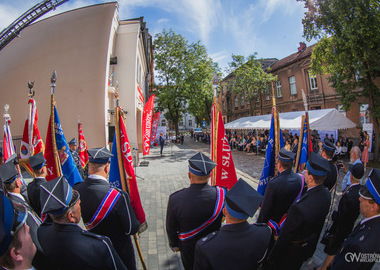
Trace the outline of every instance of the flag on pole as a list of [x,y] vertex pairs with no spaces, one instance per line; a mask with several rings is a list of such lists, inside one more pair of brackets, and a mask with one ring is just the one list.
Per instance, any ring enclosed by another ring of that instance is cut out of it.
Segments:
[[12,137],[10,129],[10,124],[11,122],[9,114],[6,111],[5,116],[4,132],[3,143],[3,158],[4,162],[11,156],[16,153],[15,152]]
[[84,134],[82,128],[82,126],[79,122],[78,125],[78,129],[79,145],[78,150],[79,148],[79,154],[81,165],[83,168],[83,170],[86,166],[89,160],[89,157],[87,151],[88,150],[87,145]]
[[295,168],[295,172],[300,172],[298,171],[302,170],[303,166],[308,160],[309,154],[313,151],[311,142],[309,124],[308,112],[307,111],[305,115],[302,119],[300,137],[300,142],[302,139],[302,145],[299,151],[297,152],[297,156],[295,162],[296,166]]
[[146,221],[145,213],[142,206],[137,184],[133,163],[132,153],[131,148],[125,126],[124,119],[124,115],[123,110],[117,107],[115,111],[116,121],[115,132],[112,149],[112,154],[114,155],[111,159],[111,164],[109,180],[110,178],[110,184],[115,187],[122,188],[123,190],[128,192],[131,199],[131,204],[134,210],[135,214],[141,225]]
[[150,144],[152,125],[153,111],[155,95],[153,94],[149,99],[147,103],[145,104],[143,112],[142,126],[143,140],[143,155],[149,155],[150,148]]
[[[225,130],[221,112],[216,110],[214,103],[212,109],[212,127],[217,125],[217,129],[212,132],[212,136],[217,136],[215,141],[211,138],[212,144],[211,148],[217,150],[212,152],[212,157],[213,161],[217,164],[216,168],[212,172],[213,175],[215,172],[215,185],[220,186],[227,187],[229,190],[237,181],[237,177],[233,159],[229,143],[227,138],[225,134]],[[215,123],[215,119],[218,119],[217,123]],[[214,146],[213,142],[216,142],[216,146]]]
[[40,152],[44,152],[44,144],[37,124],[38,118],[36,103],[34,99],[30,98],[28,102],[29,106],[29,111],[28,116],[25,122],[23,133],[23,136],[21,141],[20,154],[20,159],[27,159],[32,156]]
[[155,142],[157,131],[159,121],[161,113],[162,112],[156,112],[153,117],[152,124],[151,138],[150,141],[151,139],[151,144]]
[[[46,178],[48,181],[53,179],[63,174],[71,186],[77,183],[82,181],[82,179],[69,149],[58,115],[57,110],[55,105],[53,103],[53,114],[50,116],[48,128],[46,143],[45,160],[46,158],[47,164],[48,174]],[[54,126],[54,129],[51,128]]]
[[[276,140],[280,140],[279,141],[280,150],[284,145],[282,135],[278,125],[279,135],[276,139],[275,132],[275,117],[277,117],[275,110],[275,108],[272,108],[272,112],[270,130],[268,140],[264,165],[262,173],[260,178],[258,187],[257,191],[261,194],[264,195],[267,184],[271,178],[275,176],[276,153]],[[277,122],[278,124],[278,117]]]

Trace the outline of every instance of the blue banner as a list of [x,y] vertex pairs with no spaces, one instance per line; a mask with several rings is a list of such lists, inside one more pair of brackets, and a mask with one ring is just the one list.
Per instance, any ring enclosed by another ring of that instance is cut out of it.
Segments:
[[[267,185],[270,179],[273,178],[275,170],[275,157],[276,159],[275,152],[275,135],[274,118],[274,114],[272,113],[271,121],[270,130],[268,138],[268,142],[266,152],[264,167],[260,178],[258,187],[257,191],[261,194],[264,195],[266,188]],[[281,130],[279,130],[280,148],[281,149],[284,145],[284,143],[282,135]]]
[[61,165],[62,172],[64,176],[67,180],[70,185],[72,186],[77,183],[83,181],[78,170],[70,151],[66,140],[63,131],[58,115],[56,107],[54,105],[54,119],[55,137],[57,149]]
[[118,161],[116,137],[116,131],[114,134],[113,140],[112,151],[113,157],[111,157],[111,164],[110,168],[109,181],[110,185],[116,188],[122,189]]
[[300,157],[300,165],[301,165],[307,162],[308,158],[308,140],[307,123],[307,117],[305,117],[305,120],[303,126],[303,130],[304,128],[303,134],[302,147]]

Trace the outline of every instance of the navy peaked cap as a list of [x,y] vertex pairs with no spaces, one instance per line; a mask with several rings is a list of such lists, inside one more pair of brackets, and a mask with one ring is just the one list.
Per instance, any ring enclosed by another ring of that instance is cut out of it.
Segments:
[[226,208],[228,213],[232,216],[238,219],[246,219],[250,216],[251,218],[255,213],[263,200],[263,196],[254,189],[246,182],[240,178],[234,185],[226,194]]
[[77,139],[74,137],[71,141],[70,139],[69,145],[77,145]]
[[0,166],[0,177],[3,183],[9,184],[13,182],[16,178],[17,175],[19,174],[15,166],[12,162],[6,162]]
[[325,176],[330,171],[330,167],[328,161],[322,157],[313,152],[311,152],[307,161],[306,166],[308,170],[312,175],[321,176]]
[[189,171],[196,175],[203,176],[209,175],[214,167],[216,166],[216,163],[202,153],[200,152],[195,155],[189,159]]
[[87,151],[89,155],[89,162],[96,163],[107,163],[109,162],[111,157],[113,157],[113,155],[107,148],[103,147],[99,148],[95,148],[87,150]]
[[370,173],[367,180],[365,185],[361,188],[359,192],[360,196],[361,196],[367,199],[371,199],[375,201],[379,206],[380,204],[380,169],[378,169],[374,168]]
[[29,162],[32,169],[36,170],[41,169],[45,164],[46,166],[46,161],[44,157],[42,152],[40,152],[34,155],[29,158]]
[[282,161],[285,162],[293,162],[296,156],[296,153],[295,153],[291,151],[286,150],[285,148],[281,148],[279,152],[278,158]]
[[331,152],[335,152],[336,148],[336,146],[328,139],[324,139],[323,144],[323,146],[322,147],[327,150]]

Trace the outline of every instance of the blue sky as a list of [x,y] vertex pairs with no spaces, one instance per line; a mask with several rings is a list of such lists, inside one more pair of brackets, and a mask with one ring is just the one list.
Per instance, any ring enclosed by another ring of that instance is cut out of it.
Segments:
[[[305,11],[302,3],[295,0],[119,0],[119,16],[121,20],[139,17],[143,16],[152,37],[163,30],[172,28],[175,32],[182,35],[190,42],[195,42],[199,40],[206,46],[209,54],[219,64],[223,72],[231,60],[231,54],[237,54],[247,56],[257,51],[259,58],[283,58],[296,51],[301,41],[306,41],[303,37],[302,19]],[[30,8],[43,0],[0,0],[0,29],[4,28]],[[58,7],[55,11],[48,13],[45,17],[76,8],[110,1],[82,0],[71,0]]]

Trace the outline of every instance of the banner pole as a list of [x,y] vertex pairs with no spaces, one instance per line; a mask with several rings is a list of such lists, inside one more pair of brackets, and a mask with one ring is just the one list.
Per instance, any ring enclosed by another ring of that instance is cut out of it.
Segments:
[[300,157],[302,145],[304,133],[304,127],[305,117],[303,114],[302,118],[300,134],[298,142],[298,146],[296,158],[296,162],[294,170],[295,174],[298,170],[298,168],[300,161]]
[[51,127],[53,147],[53,150],[56,167],[57,172],[57,176],[62,176],[61,165],[60,160],[58,155],[58,151],[56,143],[55,132],[55,125],[54,127],[55,121],[55,112],[54,108],[55,106],[54,95],[57,77],[56,70],[54,70],[51,79]]
[[274,91],[274,82],[272,82],[272,92],[273,108],[274,112],[273,113],[274,120],[275,136],[275,166],[274,177],[277,176],[278,172],[277,165],[278,161],[278,157],[280,145],[279,130],[279,120],[277,111],[276,107],[276,103]]

